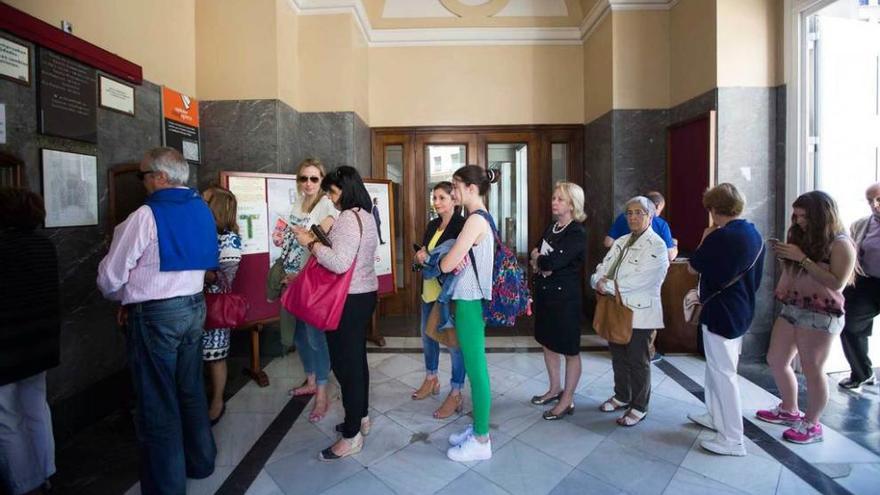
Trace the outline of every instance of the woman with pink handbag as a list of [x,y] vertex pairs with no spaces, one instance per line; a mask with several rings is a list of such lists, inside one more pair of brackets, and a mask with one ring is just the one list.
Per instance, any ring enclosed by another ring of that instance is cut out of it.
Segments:
[[[293,282],[284,298],[284,305],[298,317],[326,331],[332,369],[339,382],[345,414],[344,422],[336,427],[342,438],[319,454],[319,460],[330,461],[356,454],[363,448],[363,436],[369,433],[370,423],[368,412],[369,373],[366,355],[366,332],[377,302],[378,282],[374,267],[374,259],[378,241],[376,225],[371,213],[372,201],[357,170],[349,166],[341,166],[324,177],[321,186],[340,213],[328,235],[329,245],[320,242],[311,231],[301,228],[294,229],[298,242],[309,250],[313,255],[303,272]],[[336,297],[335,292],[346,289],[343,298]],[[314,296],[319,293],[326,294],[319,299]],[[324,284],[321,280],[331,280],[331,284]]]

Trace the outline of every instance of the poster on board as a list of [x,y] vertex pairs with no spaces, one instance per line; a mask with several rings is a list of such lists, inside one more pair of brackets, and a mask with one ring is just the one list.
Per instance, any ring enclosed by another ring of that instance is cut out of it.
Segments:
[[41,48],[38,51],[38,89],[37,93],[38,111],[38,128],[41,134],[73,139],[97,144],[97,73],[95,69],[47,49]]
[[373,217],[376,223],[379,240],[375,255],[375,266],[376,274],[379,280],[379,295],[387,294],[396,292],[395,276],[394,229],[393,223],[394,213],[392,209],[392,198],[391,181],[378,179],[364,179],[365,186],[373,204]]
[[[275,230],[275,226],[281,221],[285,224],[289,223],[290,212],[293,204],[298,201],[298,197],[295,177],[293,174],[290,179],[283,178],[267,178],[268,225],[273,233]],[[269,266],[281,255],[282,247],[274,242],[269,242]]]
[[266,179],[258,177],[229,177],[228,187],[237,198],[237,221],[242,242],[242,254],[244,255],[268,252],[269,248],[266,194]]
[[43,187],[46,215],[45,228],[97,225],[98,221],[96,156],[46,149],[42,149]]

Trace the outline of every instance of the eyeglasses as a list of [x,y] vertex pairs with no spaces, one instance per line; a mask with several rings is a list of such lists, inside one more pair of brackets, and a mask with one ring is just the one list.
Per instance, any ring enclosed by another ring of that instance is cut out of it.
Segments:
[[155,171],[138,171],[135,176],[139,179],[137,180],[143,181],[147,175],[155,173]]
[[321,180],[321,178],[316,176],[298,176],[296,180],[300,183],[304,183],[308,181],[309,181],[315,184],[319,183]]
[[642,217],[647,215],[647,213],[641,210],[628,210],[624,213],[629,217]]

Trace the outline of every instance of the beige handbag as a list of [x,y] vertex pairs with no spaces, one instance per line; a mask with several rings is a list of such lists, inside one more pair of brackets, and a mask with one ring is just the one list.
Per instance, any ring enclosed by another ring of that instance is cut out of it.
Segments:
[[614,297],[598,293],[596,309],[593,321],[593,326],[599,336],[611,343],[624,345],[630,342],[633,332],[633,311],[623,304],[618,285],[616,280],[614,281],[615,293]]

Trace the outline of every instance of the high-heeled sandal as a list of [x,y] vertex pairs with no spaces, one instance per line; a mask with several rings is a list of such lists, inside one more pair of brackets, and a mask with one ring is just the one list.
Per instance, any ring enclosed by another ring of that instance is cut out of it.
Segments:
[[560,400],[562,396],[562,392],[560,392],[555,395],[550,396],[545,398],[540,395],[531,397],[530,403],[534,405],[545,405],[550,403],[555,402]]
[[552,413],[552,409],[544,411],[542,418],[549,421],[562,419],[568,415],[573,415],[575,410],[575,406],[573,402],[561,412],[557,414]]
[[461,413],[463,408],[463,399],[461,394],[454,394],[450,393],[439,408],[432,414],[435,419],[444,419],[448,418],[454,414]]
[[314,423],[320,422],[326,415],[329,409],[329,401],[326,401],[322,412],[316,412],[317,404],[309,414],[308,418],[309,422]]
[[337,454],[333,452],[333,446],[327,448],[320,452],[318,456],[319,460],[324,461],[333,461],[359,453],[363,449],[364,437],[359,433],[354,437],[350,439],[342,438],[338,441],[346,444],[348,448],[346,451],[341,454]]
[[422,400],[426,398],[430,395],[438,395],[440,387],[439,380],[436,376],[432,378],[426,378],[420,387],[412,393],[411,398],[414,400]]
[[640,422],[646,417],[647,413],[631,408],[630,407],[624,415],[616,420],[618,425],[628,427],[634,426]]

